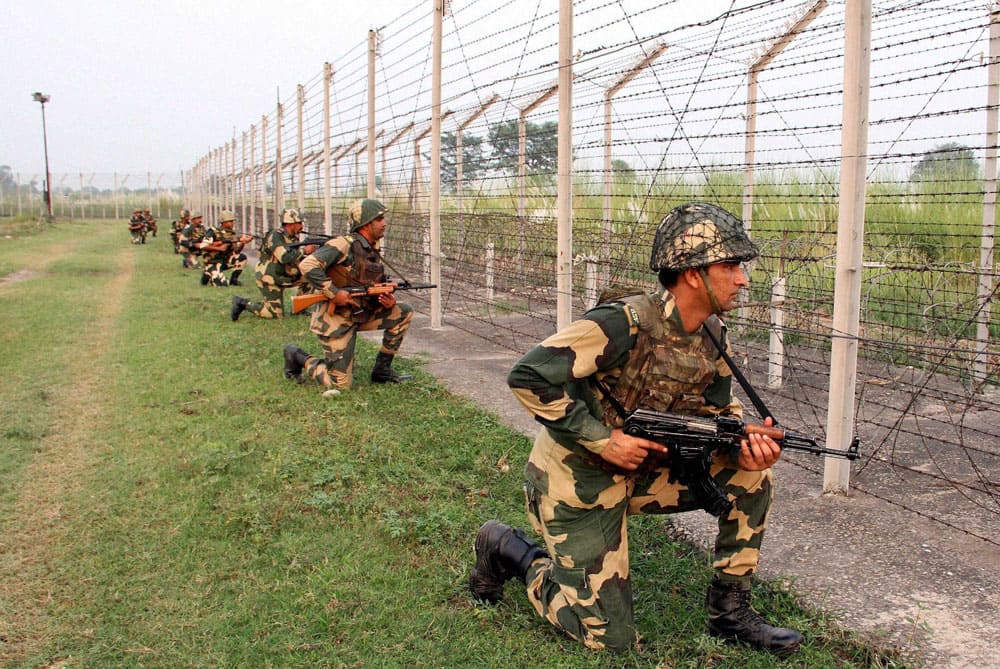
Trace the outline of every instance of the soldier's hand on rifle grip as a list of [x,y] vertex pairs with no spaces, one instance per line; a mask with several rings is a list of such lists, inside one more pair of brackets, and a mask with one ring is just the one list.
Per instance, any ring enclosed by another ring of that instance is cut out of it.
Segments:
[[338,290],[334,295],[332,299],[333,303],[338,307],[349,306],[360,307],[360,305],[354,297],[346,290]]
[[318,245],[313,244],[309,244],[302,247],[303,253],[305,255],[310,255],[315,252],[318,247]]
[[[781,452],[780,445],[771,437],[752,432],[747,439],[741,440],[740,452],[737,465],[742,469],[748,471],[761,471],[769,468],[779,460]],[[769,427],[773,425],[773,420],[769,417],[764,420],[764,425]]]
[[612,429],[611,436],[608,443],[599,455],[607,462],[627,471],[632,471],[638,468],[646,458],[649,451],[667,452],[667,448],[655,442],[626,434],[622,429]]
[[394,307],[396,303],[395,295],[391,293],[384,293],[377,296],[380,304],[383,308],[390,309]]

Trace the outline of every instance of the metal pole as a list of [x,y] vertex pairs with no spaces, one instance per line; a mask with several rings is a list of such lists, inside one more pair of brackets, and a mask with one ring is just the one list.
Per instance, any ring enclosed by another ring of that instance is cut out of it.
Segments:
[[327,62],[324,66],[323,84],[324,88],[323,118],[324,130],[323,150],[324,172],[324,217],[323,227],[324,233],[328,235],[332,234],[331,169],[331,131],[330,98],[331,87],[333,76],[333,68],[331,63]]
[[[861,295],[866,182],[870,69],[871,0],[847,0],[845,18],[844,94],[842,118],[842,149],[836,271],[834,294],[831,366],[827,428],[827,442],[830,447],[846,450],[851,440],[853,429]],[[827,457],[824,470],[824,492],[846,495],[849,487],[850,461]]]
[[[368,34],[368,102],[367,117],[368,125],[367,148],[367,185],[366,192],[368,198],[375,198],[376,189],[375,178],[375,126],[376,74],[375,62],[377,47],[377,32],[371,29]],[[436,56],[440,56],[439,51]]]
[[570,324],[572,313],[572,158],[572,94],[573,72],[572,68],[573,48],[573,0],[560,0],[559,59],[559,101],[557,189],[557,234],[556,287],[557,292],[556,323],[557,331]]
[[257,171],[255,154],[256,152],[256,125],[251,125],[250,132],[249,189],[250,229],[256,232],[256,201],[257,179]]
[[668,47],[665,43],[660,42],[612,85],[605,91],[604,120],[604,183],[603,206],[602,255],[602,280],[605,284],[609,279],[610,274],[612,211],[611,203],[612,199],[612,99],[622,88],[663,54]]
[[282,125],[283,127],[283,106],[279,101],[276,110],[276,142],[275,171],[275,185],[274,212],[276,224],[280,220],[281,212],[284,207],[283,176]]
[[304,138],[303,113],[305,102],[305,90],[303,85],[299,84],[297,88],[297,114],[298,130],[297,145],[298,153],[297,157],[298,179],[297,204],[301,216],[304,208],[304,191],[305,175],[304,152]]
[[997,192],[997,167],[998,105],[1000,101],[1000,3],[995,3],[990,16],[990,41],[986,114],[987,118],[986,149],[984,165],[984,200],[977,298],[978,311],[976,315],[976,352],[973,365],[974,388],[981,389],[987,381],[989,337],[989,325],[991,317],[992,280],[994,261],[995,216]]
[[50,100],[50,96],[37,92],[34,95],[34,100],[40,102],[41,108],[43,131],[43,139],[45,170],[45,183],[43,191],[43,195],[45,202],[48,219],[50,223],[53,217],[51,197],[51,178],[49,164],[47,144],[47,132],[45,112],[45,103]]
[[432,104],[430,210],[429,214],[430,236],[430,282],[440,287],[431,290],[430,320],[432,328],[441,328],[441,243],[440,196],[441,112],[442,24],[447,0],[434,0],[435,6],[433,31],[432,80]]
[[269,228],[267,210],[267,120],[266,115],[263,115],[261,123],[261,143],[262,147],[261,160],[261,180],[263,192],[261,202],[262,218],[261,223],[263,232]]

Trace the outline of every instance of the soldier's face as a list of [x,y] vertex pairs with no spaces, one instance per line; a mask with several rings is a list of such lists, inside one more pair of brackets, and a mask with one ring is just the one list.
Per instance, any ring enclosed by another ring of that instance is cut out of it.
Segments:
[[386,226],[386,222],[384,216],[379,216],[371,221],[370,228],[372,233],[373,239],[378,240],[384,237]]
[[710,265],[707,270],[707,275],[713,292],[720,307],[724,311],[735,309],[740,290],[749,285],[749,278],[741,262],[722,262]]

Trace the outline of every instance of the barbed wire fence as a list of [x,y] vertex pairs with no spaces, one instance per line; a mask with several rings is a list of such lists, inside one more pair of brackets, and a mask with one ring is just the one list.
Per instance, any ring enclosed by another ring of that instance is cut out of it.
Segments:
[[[98,172],[52,173],[52,212],[55,217],[63,219],[127,219],[135,209],[148,210],[156,217],[165,219],[176,217],[183,206],[185,195],[184,175],[181,170],[174,173],[143,172],[102,173]],[[0,187],[0,217],[31,217],[42,219],[48,214],[44,197],[44,174],[34,174],[11,172],[9,182]]]
[[[861,437],[863,457],[852,465],[849,485],[920,516],[995,544],[1000,514],[999,318],[992,306],[1000,284],[993,252],[1000,36],[995,4],[977,0],[899,0],[872,4],[865,207],[859,331],[855,337],[834,328],[844,97],[846,4],[831,0],[783,0],[695,4],[660,0],[580,0],[573,3],[572,168],[572,315],[579,316],[608,284],[654,289],[647,258],[656,224],[672,207],[695,199],[718,203],[742,217],[762,250],[741,308],[727,317],[742,366],[786,425],[824,435],[836,339],[851,338],[859,347],[853,397],[853,430]],[[261,234],[274,225],[283,207],[299,207],[313,232],[346,233],[346,207],[357,197],[376,196],[391,208],[386,254],[412,281],[440,275],[437,297],[407,296],[419,309],[440,310],[449,327],[463,328],[519,353],[554,331],[558,322],[557,167],[559,10],[537,0],[451,1],[442,20],[440,74],[434,73],[433,1],[416,0],[396,18],[368,34],[180,176],[134,175],[123,180],[131,188],[147,187],[120,208],[153,208],[152,192],[164,208],[180,209],[173,193],[184,190],[184,206],[203,210],[211,224],[223,208],[236,211],[245,231]],[[83,174],[76,211],[95,217],[99,199]],[[822,462],[790,453],[784,459],[823,480]],[[434,138],[434,76],[441,78],[440,140]],[[114,174],[113,192],[126,189]],[[8,195],[0,210],[14,207]]]

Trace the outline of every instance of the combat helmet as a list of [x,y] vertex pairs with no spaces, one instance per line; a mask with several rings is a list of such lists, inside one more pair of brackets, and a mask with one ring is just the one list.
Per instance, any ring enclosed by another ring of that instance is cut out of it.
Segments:
[[294,208],[287,208],[283,210],[282,219],[282,223],[283,225],[287,224],[302,223],[304,222],[300,215],[298,210]]
[[233,211],[227,210],[221,210],[219,217],[219,223],[235,222],[235,216]]
[[702,268],[718,262],[743,262],[751,260],[759,255],[758,249],[748,236],[740,220],[724,209],[713,204],[693,202],[675,208],[662,219],[655,234],[650,260],[650,268],[654,271],[664,270],[681,271],[692,268]]
[[372,221],[385,214],[388,210],[381,202],[371,199],[363,199],[355,201],[351,206],[349,213],[350,231],[354,232]]
[[191,221],[200,220],[198,219],[203,219],[203,217],[202,213],[196,210],[196,211],[192,213],[191,218],[190,216]]

